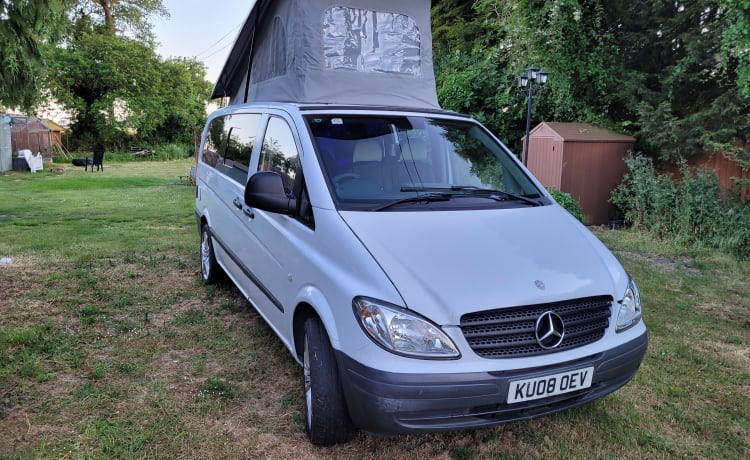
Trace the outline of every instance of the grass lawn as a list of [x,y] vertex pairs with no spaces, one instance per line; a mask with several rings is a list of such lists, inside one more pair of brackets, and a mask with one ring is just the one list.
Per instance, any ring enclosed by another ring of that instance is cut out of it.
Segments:
[[650,337],[649,350],[636,379],[616,393],[581,408],[530,421],[486,429],[383,439],[363,434],[347,445],[321,449],[308,444],[303,428],[302,371],[238,291],[230,285],[203,286],[199,277],[198,236],[193,209],[194,188],[180,183],[177,176],[186,175],[193,159],[164,162],[108,163],[104,172],[87,172],[67,165],[65,172],[0,173],[0,258],[10,257],[13,264],[0,266],[0,458],[313,458],[466,459],[505,458],[750,458],[750,264],[716,252],[689,252],[629,231],[598,231],[598,236],[613,250],[640,285]]

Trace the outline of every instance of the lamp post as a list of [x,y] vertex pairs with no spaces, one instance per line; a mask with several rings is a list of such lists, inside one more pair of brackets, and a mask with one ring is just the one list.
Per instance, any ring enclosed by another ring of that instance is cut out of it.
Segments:
[[518,86],[522,88],[528,87],[528,100],[526,126],[526,139],[524,149],[523,162],[526,167],[528,163],[529,137],[530,133],[530,121],[533,102],[534,84],[537,84],[541,88],[547,83],[548,73],[544,68],[540,69],[534,66],[530,66],[527,70],[518,77]]

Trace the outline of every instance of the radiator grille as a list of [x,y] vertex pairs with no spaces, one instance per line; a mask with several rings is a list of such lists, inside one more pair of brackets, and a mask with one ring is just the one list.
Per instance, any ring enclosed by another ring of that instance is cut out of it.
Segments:
[[[460,326],[465,337],[474,352],[484,358],[508,358],[530,356],[556,352],[586,345],[601,339],[609,325],[611,310],[612,298],[608,296],[599,296],[545,304],[506,308],[466,314],[462,316]],[[555,348],[548,350],[541,347],[537,342],[535,335],[535,328],[538,317],[548,311],[553,311],[562,318],[565,326],[565,332],[562,343]]]

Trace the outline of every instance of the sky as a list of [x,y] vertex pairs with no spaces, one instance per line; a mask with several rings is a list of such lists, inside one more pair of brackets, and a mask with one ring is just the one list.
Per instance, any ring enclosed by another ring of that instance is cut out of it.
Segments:
[[176,57],[193,57],[207,65],[207,80],[215,83],[240,29],[248,15],[255,0],[162,0],[163,4],[170,14],[170,19],[152,18],[153,31],[159,44],[157,51],[163,58]]

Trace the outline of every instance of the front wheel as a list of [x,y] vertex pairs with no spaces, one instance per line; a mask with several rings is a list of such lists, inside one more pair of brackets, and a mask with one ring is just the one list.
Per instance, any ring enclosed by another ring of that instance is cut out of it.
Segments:
[[328,446],[349,441],[355,433],[354,427],[349,417],[344,398],[334,354],[324,327],[317,317],[310,317],[304,323],[303,359],[304,369],[305,413],[305,426],[307,435],[313,444],[321,446]]
[[203,224],[201,228],[201,242],[200,247],[201,269],[202,280],[206,284],[211,284],[217,281],[220,269],[216,261],[211,239],[210,230],[208,224]]

